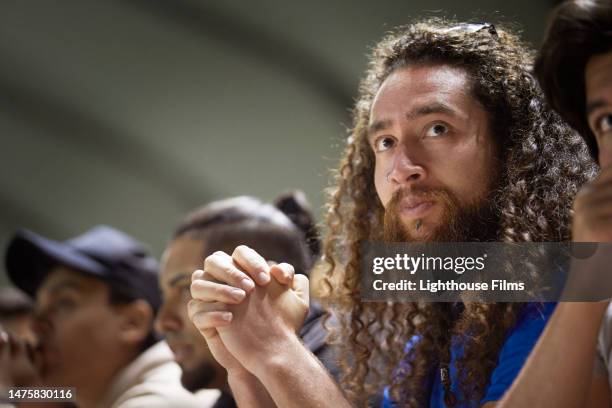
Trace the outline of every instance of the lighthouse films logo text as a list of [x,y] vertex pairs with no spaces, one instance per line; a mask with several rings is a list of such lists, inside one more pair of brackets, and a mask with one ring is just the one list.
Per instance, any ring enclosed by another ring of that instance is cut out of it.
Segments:
[[482,243],[478,242],[452,243],[394,243],[368,242],[362,245],[361,276],[361,296],[364,301],[446,302],[467,301],[495,302],[562,301],[600,301],[612,298],[612,279],[608,265],[612,264],[612,244],[588,243]]

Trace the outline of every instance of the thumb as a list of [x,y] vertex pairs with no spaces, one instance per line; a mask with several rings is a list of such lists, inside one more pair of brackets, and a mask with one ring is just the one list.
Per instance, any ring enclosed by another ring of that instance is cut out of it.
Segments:
[[280,283],[284,285],[291,285],[295,275],[295,271],[293,266],[289,264],[285,263],[278,264],[274,264],[270,269],[270,274]]
[[304,275],[296,274],[293,279],[292,284],[292,288],[294,292],[306,305],[309,305],[309,282],[308,278]]

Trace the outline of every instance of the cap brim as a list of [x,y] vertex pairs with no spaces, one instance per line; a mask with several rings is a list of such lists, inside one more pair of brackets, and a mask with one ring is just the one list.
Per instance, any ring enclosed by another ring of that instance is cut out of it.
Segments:
[[52,265],[59,264],[92,275],[103,276],[106,268],[102,265],[69,245],[48,239],[27,230],[20,230],[9,244],[6,255],[6,266],[9,278],[16,286],[34,298],[38,288],[48,273]]

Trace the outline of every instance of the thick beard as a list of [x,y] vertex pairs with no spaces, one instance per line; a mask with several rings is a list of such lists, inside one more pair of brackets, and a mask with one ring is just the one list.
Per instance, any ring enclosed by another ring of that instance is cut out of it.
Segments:
[[[485,196],[470,204],[462,206],[452,193],[444,190],[428,190],[412,188],[413,189],[400,189],[394,194],[385,211],[383,223],[383,239],[387,242],[466,242],[479,241],[484,242],[497,240],[499,228],[499,222],[494,210],[493,200],[489,197]],[[406,195],[416,196],[428,199],[433,199],[443,205],[444,209],[442,217],[437,227],[431,233],[424,237],[418,237],[413,234],[414,225],[412,228],[406,225],[399,216],[399,204]]]
[[182,367],[181,383],[184,388],[192,393],[205,388],[210,388],[210,386],[218,375],[216,368],[211,364],[204,362],[193,369],[187,370]]

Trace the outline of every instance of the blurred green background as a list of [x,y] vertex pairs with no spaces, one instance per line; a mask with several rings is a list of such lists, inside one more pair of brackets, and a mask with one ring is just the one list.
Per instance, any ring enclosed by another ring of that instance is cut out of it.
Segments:
[[[516,22],[531,45],[539,46],[548,13],[556,2],[552,0],[394,1],[339,0],[284,1],[106,0],[64,0],[52,1],[4,0],[0,2],[0,241],[3,256],[9,237],[21,226],[61,241],[100,223],[113,225],[148,243],[158,257],[174,225],[184,213],[210,200],[246,193],[270,200],[283,191],[299,188],[305,191],[320,218],[329,168],[334,167],[350,124],[349,113],[366,60],[367,50],[390,28],[424,16],[446,16],[468,21]],[[0,284],[6,281],[2,262]]]

